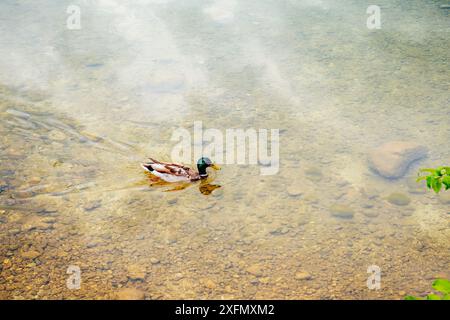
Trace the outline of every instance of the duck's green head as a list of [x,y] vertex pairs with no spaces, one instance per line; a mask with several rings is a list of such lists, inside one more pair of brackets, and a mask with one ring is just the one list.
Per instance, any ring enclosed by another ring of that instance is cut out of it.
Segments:
[[205,157],[203,157],[198,160],[197,165],[198,171],[202,179],[208,177],[208,174],[206,170],[209,167],[213,168],[215,170],[220,170],[220,166],[217,165],[213,163],[212,162],[209,158]]

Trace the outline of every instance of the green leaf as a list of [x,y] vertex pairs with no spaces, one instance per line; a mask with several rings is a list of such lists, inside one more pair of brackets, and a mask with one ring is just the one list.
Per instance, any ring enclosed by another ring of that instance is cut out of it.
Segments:
[[427,295],[427,300],[441,300],[441,296],[434,294],[431,294]]
[[438,279],[434,281],[432,285],[433,289],[440,292],[444,294],[450,294],[450,281],[449,281],[445,279]]
[[404,297],[404,300],[450,300],[450,281],[446,279],[436,279],[432,284],[433,289],[443,294],[442,296],[437,294],[429,294],[425,297],[418,297],[409,295]]
[[443,167],[441,168],[445,170],[447,175],[449,175],[450,173],[450,167]]
[[437,193],[439,193],[442,188],[442,182],[440,180],[436,180],[436,182],[434,190]]
[[[428,188],[433,190],[438,194],[444,186],[445,190],[450,190],[450,167],[444,167],[442,166],[435,169],[427,168],[419,170],[418,176],[416,181],[419,182],[425,179]],[[428,175],[420,176],[424,172],[428,173]]]
[[421,298],[413,296],[412,296],[408,295],[410,296],[406,296],[405,295],[404,300],[421,300]]
[[432,173],[434,174],[436,170],[431,168],[423,168],[425,169],[420,169],[419,172],[427,172]]
[[438,179],[433,179],[431,183],[431,186],[433,190],[438,194],[442,187],[442,182]]
[[426,177],[427,187],[431,189],[432,187],[432,183],[434,180],[432,176],[428,176]]
[[427,176],[420,176],[422,177],[418,177],[416,180],[416,182],[419,182],[427,179]]
[[443,177],[442,182],[445,186],[447,191],[450,187],[450,176],[445,176],[446,177]]

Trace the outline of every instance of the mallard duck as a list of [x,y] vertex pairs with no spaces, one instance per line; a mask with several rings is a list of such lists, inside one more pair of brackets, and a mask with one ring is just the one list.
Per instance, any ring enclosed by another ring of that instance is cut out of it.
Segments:
[[149,162],[143,163],[142,166],[145,170],[167,182],[191,182],[206,179],[208,176],[207,168],[210,167],[216,170],[220,170],[220,166],[213,164],[211,160],[206,157],[201,157],[197,162],[197,166],[198,172],[189,167],[181,164],[175,163],[171,163],[161,162],[151,158]]

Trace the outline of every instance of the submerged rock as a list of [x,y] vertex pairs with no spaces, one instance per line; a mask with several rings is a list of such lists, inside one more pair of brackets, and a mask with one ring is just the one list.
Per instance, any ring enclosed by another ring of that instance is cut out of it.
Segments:
[[362,207],[366,209],[370,209],[374,207],[376,203],[372,200],[366,200],[368,201],[363,201],[361,205]]
[[184,275],[181,273],[176,273],[174,276],[174,280],[177,281],[178,281],[184,278]]
[[380,194],[380,192],[378,189],[368,186],[370,187],[364,187],[362,190],[362,194],[368,199],[372,200],[378,198]]
[[309,180],[315,181],[319,181],[321,180],[323,176],[321,170],[318,168],[314,167],[310,167],[305,170],[305,174]]
[[374,218],[379,216],[379,212],[374,210],[366,210],[364,211],[363,212],[364,216],[368,217],[369,218]]
[[330,207],[330,209],[331,214],[336,217],[345,219],[349,219],[353,218],[354,214],[354,213],[353,209],[348,206],[339,204],[336,204]]
[[312,279],[312,276],[307,272],[297,272],[295,275],[295,279],[298,280],[308,280]]
[[138,289],[132,288],[122,288],[116,293],[116,297],[114,297],[118,300],[142,300],[146,297],[145,296],[144,292]]
[[21,227],[22,231],[29,231],[37,229],[38,230],[45,230],[52,229],[53,225],[56,221],[56,219],[52,217],[48,217],[32,216],[25,221]]
[[401,211],[402,216],[409,216],[413,215],[415,211],[414,208],[410,207],[406,207],[405,209]]
[[48,137],[50,140],[59,141],[63,141],[67,139],[67,136],[61,131],[57,130],[53,130],[48,133]]
[[145,279],[146,275],[146,268],[143,266],[135,264],[134,264],[127,266],[128,278],[131,280],[139,280],[143,281]]
[[105,65],[102,63],[92,63],[84,65],[88,68],[97,68],[102,67]]
[[167,204],[171,205],[175,205],[178,201],[178,198],[176,197],[171,197],[173,198],[168,198],[167,200]]
[[11,268],[12,264],[11,260],[9,259],[4,259],[2,263],[2,268],[5,270]]
[[213,280],[209,279],[205,279],[204,282],[205,287],[209,289],[216,289],[217,285],[216,284]]
[[285,226],[280,226],[276,225],[269,230],[270,234],[275,235],[280,235],[287,234],[289,232],[289,228]]
[[392,204],[400,206],[404,206],[408,205],[411,201],[409,197],[404,194],[400,193],[392,193],[387,197],[387,201]]
[[394,179],[404,176],[411,163],[427,156],[428,151],[426,147],[413,142],[403,141],[393,141],[382,145],[379,147],[371,151],[369,155],[369,164],[372,169],[380,175],[386,178]]
[[22,258],[32,260],[40,256],[42,254],[39,252],[34,250],[31,250],[23,252],[20,254]]
[[31,184],[29,185],[36,185],[40,183],[41,182],[41,178],[36,176],[32,177],[31,177],[28,182]]
[[8,190],[8,185],[4,184],[0,184],[0,193],[2,193]]
[[263,275],[263,271],[261,266],[259,264],[255,264],[250,266],[245,270],[249,273],[255,276],[261,276]]
[[295,184],[290,184],[286,189],[287,192],[289,196],[293,197],[297,197],[301,195],[302,195],[303,191],[300,187],[299,185]]
[[95,200],[88,203],[84,206],[84,210],[88,212],[95,210],[98,208],[100,208],[102,205],[102,201],[100,200]]

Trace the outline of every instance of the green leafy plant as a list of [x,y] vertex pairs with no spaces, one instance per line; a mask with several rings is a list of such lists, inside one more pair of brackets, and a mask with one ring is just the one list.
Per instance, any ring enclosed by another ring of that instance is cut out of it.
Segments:
[[[429,168],[420,170],[418,175],[417,182],[421,181],[426,180],[427,186],[428,188],[433,190],[438,194],[444,186],[445,190],[450,189],[450,167],[439,167],[435,169]],[[428,173],[425,175],[420,175],[423,173]]]
[[445,279],[438,279],[433,282],[432,286],[434,290],[438,291],[441,294],[428,294],[427,296],[423,297],[417,297],[409,295],[404,298],[406,300],[450,300],[450,281]]

